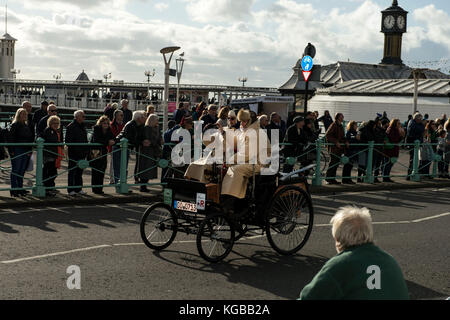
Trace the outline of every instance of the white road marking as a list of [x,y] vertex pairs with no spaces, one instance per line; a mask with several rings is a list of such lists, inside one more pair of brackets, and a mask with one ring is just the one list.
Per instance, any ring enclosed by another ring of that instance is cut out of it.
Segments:
[[67,251],[59,252],[30,257],[22,258],[11,260],[1,261],[1,263],[6,264],[15,263],[30,260],[32,260],[44,258],[55,256],[64,255],[76,252],[80,252],[85,251],[97,249],[108,247],[111,247],[111,245],[98,245],[100,246],[95,246],[91,247],[76,249]]
[[450,215],[450,212],[446,212],[448,213],[444,213],[437,215],[423,218],[414,220],[411,222],[420,222],[433,219],[445,216]]
[[[10,264],[25,261],[40,259],[55,256],[64,255],[72,253],[92,250],[109,247],[120,246],[141,246],[145,243],[117,243],[119,244],[106,245],[102,245],[60,252],[53,253],[30,257],[16,259],[12,260],[0,261],[0,263],[5,264]],[[440,214],[423,218],[407,221],[394,221],[374,222],[372,223],[377,225],[388,224],[403,224],[418,223],[450,215],[450,212]],[[264,234],[257,234],[249,237],[244,237],[239,241],[244,241],[251,240],[267,236]],[[174,241],[173,244],[194,243],[197,241],[195,240],[182,240],[180,241]],[[313,227],[330,227],[332,224],[317,224]]]

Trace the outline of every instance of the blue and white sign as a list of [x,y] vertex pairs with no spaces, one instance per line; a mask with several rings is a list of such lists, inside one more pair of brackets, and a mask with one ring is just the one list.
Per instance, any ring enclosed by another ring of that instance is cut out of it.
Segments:
[[301,62],[302,69],[307,72],[311,71],[313,66],[313,59],[309,56],[304,56]]

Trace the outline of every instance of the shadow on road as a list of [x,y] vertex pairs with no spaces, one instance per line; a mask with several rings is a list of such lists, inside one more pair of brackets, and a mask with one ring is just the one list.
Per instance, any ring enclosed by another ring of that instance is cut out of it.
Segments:
[[[244,255],[235,251],[232,252],[239,257],[232,256],[219,264],[211,264],[190,253],[177,251],[172,251],[154,252],[154,255],[165,261],[179,266],[197,271],[216,274],[221,274],[226,277],[229,282],[246,285],[269,292],[279,297],[287,299],[297,299],[303,287],[311,281],[314,276],[328,259],[327,257],[306,256],[298,254],[293,256],[281,256],[274,252],[268,247],[260,246],[266,248],[263,250],[258,250],[249,255]],[[182,253],[185,259],[183,264],[169,258],[167,253]],[[254,245],[252,244],[246,244],[240,243],[240,245]]]
[[418,299],[445,299],[449,296],[447,293],[447,295],[441,292],[438,292],[429,288],[420,285],[414,282],[410,281],[407,280],[406,282],[410,296],[410,298],[415,300]]
[[71,209],[49,208],[46,210],[34,211],[30,207],[21,212],[12,213],[0,211],[0,232],[13,233],[21,232],[10,226],[29,227],[33,227],[48,232],[59,232],[50,226],[56,224],[64,224],[74,228],[89,229],[89,225],[96,225],[109,228],[117,228],[117,224],[126,223],[139,224],[142,213],[138,212],[131,212],[120,207],[103,209],[99,208],[85,208]]

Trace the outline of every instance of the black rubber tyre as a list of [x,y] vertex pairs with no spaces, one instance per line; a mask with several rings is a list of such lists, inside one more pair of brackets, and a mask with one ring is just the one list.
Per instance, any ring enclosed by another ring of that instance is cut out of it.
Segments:
[[223,214],[218,211],[207,216],[201,223],[199,227],[196,240],[198,251],[201,257],[207,261],[212,263],[216,263],[224,259],[231,251],[233,247],[235,235],[234,228],[229,219]]
[[[268,240],[273,249],[277,252],[283,255],[290,255],[299,251],[306,243],[311,233],[313,226],[313,219],[314,215],[312,201],[308,193],[296,186],[286,186],[277,192],[271,201],[266,214],[266,231]],[[298,222],[304,217],[305,222]]]
[[140,231],[143,242],[150,248],[154,250],[162,250],[168,247],[175,239],[177,232],[177,217],[173,209],[169,206],[163,203],[155,203],[146,210],[141,220],[140,227]]

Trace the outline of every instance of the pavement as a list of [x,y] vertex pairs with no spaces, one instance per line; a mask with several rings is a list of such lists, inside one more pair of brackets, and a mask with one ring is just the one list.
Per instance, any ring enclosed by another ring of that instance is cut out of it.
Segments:
[[[174,243],[164,251],[155,252],[143,245],[139,232],[140,218],[150,202],[142,197],[137,201],[119,204],[81,204],[77,201],[60,206],[49,203],[44,207],[0,208],[0,237],[2,245],[0,252],[0,299],[153,299],[158,300],[179,299],[258,300],[267,299],[284,300],[297,298],[302,288],[310,282],[327,260],[336,254],[329,224],[331,218],[340,206],[351,204],[369,207],[374,223],[374,234],[376,244],[395,258],[401,267],[412,299],[433,299],[442,300],[450,296],[448,231],[450,227],[450,188],[426,188],[405,190],[340,192],[335,194],[313,194],[314,214],[314,226],[310,239],[300,252],[292,256],[281,256],[274,252],[264,235],[254,233],[236,243],[231,253],[222,263],[210,264],[201,258],[196,250],[195,236],[178,233]],[[69,266],[79,266],[81,274],[81,289],[68,290],[67,282],[71,273],[67,273]]]

